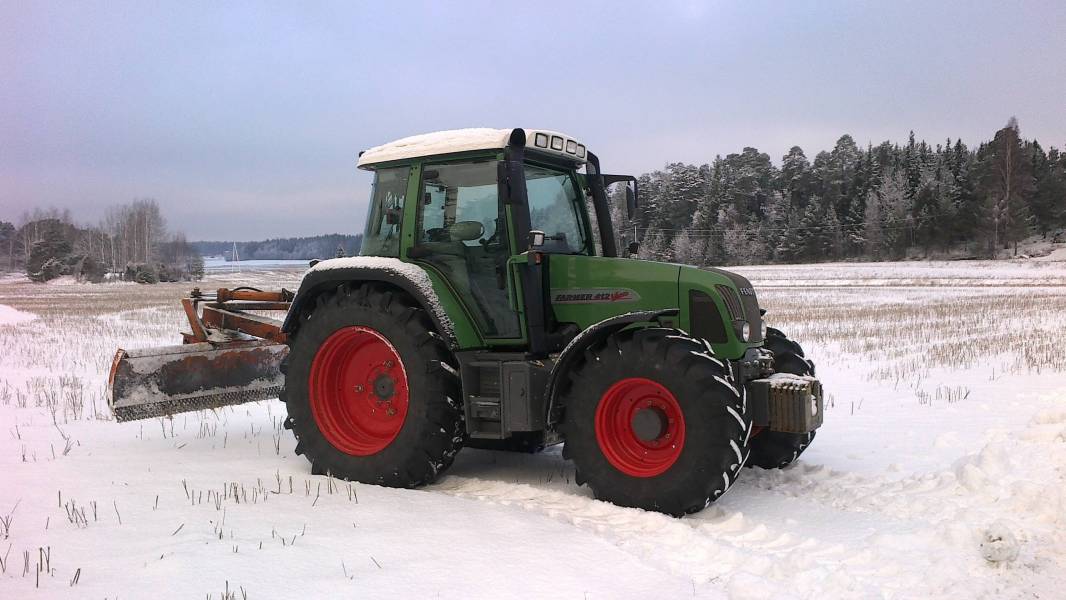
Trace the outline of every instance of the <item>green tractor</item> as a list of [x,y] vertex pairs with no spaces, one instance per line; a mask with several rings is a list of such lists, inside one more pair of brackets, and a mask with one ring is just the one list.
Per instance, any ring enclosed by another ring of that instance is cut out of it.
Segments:
[[[120,421],[280,396],[288,409],[286,422],[314,473],[385,486],[416,487],[436,480],[463,446],[532,452],[563,442],[563,456],[575,463],[577,480],[604,501],[677,515],[700,511],[735,483],[745,465],[774,469],[788,465],[809,445],[823,417],[822,388],[800,346],[764,323],[751,282],[731,272],[655,262],[619,256],[607,187],[615,185],[631,216],[638,202],[634,177],[602,174],[599,159],[575,138],[555,131],[472,129],[413,136],[360,153],[358,166],[375,174],[361,256],[313,262],[296,293],[242,289],[193,294],[183,301],[192,329],[181,346],[118,353],[112,366],[110,402]],[[262,310],[286,310],[284,322],[260,317]]]

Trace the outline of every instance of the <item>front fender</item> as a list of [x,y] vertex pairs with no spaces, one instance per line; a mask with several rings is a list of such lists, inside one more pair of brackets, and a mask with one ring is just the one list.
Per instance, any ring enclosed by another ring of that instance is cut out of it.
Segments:
[[605,319],[590,326],[574,337],[562,351],[556,360],[550,374],[546,390],[547,400],[547,421],[550,425],[559,419],[553,419],[559,387],[567,374],[587,348],[634,323],[649,322],[665,317],[671,317],[679,314],[679,308],[630,312]]

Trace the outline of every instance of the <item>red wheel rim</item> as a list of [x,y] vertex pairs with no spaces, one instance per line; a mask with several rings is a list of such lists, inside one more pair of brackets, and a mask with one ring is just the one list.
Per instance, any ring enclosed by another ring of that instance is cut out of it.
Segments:
[[395,348],[382,334],[368,327],[352,326],[337,330],[321,345],[312,362],[309,380],[309,398],[313,417],[321,433],[332,446],[349,455],[366,456],[380,452],[397,437],[405,421],[409,404],[409,387],[404,366]]
[[685,431],[684,417],[679,403],[672,393],[661,384],[645,378],[626,378],[615,383],[603,394],[597,407],[595,418],[595,432],[600,449],[609,462],[620,471],[633,477],[653,477],[667,471],[677,460],[683,450]]

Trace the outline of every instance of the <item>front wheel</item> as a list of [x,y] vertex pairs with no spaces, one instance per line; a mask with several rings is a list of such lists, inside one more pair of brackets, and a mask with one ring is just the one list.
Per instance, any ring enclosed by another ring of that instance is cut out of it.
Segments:
[[679,515],[699,511],[722,495],[735,481],[746,458],[745,443],[751,426],[743,392],[735,387],[728,368],[714,356],[707,345],[677,330],[658,328],[622,331],[586,351],[585,360],[573,370],[568,388],[560,398],[566,412],[561,426],[565,437],[564,456],[575,461],[577,482],[587,484],[598,499],[621,505]]

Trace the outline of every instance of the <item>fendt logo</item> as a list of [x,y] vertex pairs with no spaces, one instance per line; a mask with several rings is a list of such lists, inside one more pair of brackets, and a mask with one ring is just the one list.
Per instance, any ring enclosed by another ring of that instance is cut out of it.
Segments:
[[755,297],[755,292],[752,287],[739,287],[738,289],[740,296],[748,296]]
[[612,288],[610,289],[579,289],[556,292],[552,294],[552,302],[556,304],[573,304],[606,303],[634,302],[640,299],[639,294],[632,289],[624,288]]

